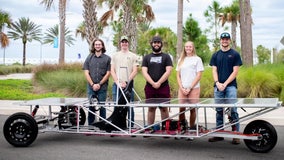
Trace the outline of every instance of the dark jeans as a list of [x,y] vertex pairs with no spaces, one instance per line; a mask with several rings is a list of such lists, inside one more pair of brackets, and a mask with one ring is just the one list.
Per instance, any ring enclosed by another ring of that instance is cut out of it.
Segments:
[[[223,91],[218,91],[216,86],[214,89],[214,96],[216,103],[221,103],[230,104],[235,103],[235,101],[237,97],[237,88],[234,86],[229,86]],[[217,107],[216,110],[216,124],[217,128],[219,128],[223,127],[223,109],[225,109],[221,107]],[[237,111],[237,107],[231,107],[231,116],[232,122],[236,122],[239,120],[239,116]],[[233,125],[235,131],[239,131],[240,127],[240,125],[238,122],[234,127]],[[227,102],[224,102],[223,98],[226,98],[227,100]]]
[[[97,97],[99,102],[105,102],[107,97],[107,90],[102,90],[94,91],[91,86],[87,84],[87,91],[89,100],[93,96]],[[89,125],[93,123],[95,120],[95,115],[89,112],[88,113],[88,123]],[[104,107],[100,107],[99,111],[100,115],[102,118],[106,118],[106,109]],[[91,107],[89,109],[94,112],[96,112],[96,108],[97,109],[99,108]]]
[[[116,98],[120,96],[118,95],[117,94],[117,90],[118,92],[117,88],[118,89],[116,84],[114,83],[112,87],[112,97],[114,98],[112,98],[114,102],[116,102]],[[129,119],[133,122],[134,122],[134,111],[133,107],[129,107],[131,108],[128,110],[128,119]],[[134,93],[132,90],[131,94],[131,98],[130,101],[134,101]],[[135,126],[134,125],[134,124],[135,123],[131,123],[131,127]],[[131,116],[130,118],[130,113],[129,111],[131,111]]]

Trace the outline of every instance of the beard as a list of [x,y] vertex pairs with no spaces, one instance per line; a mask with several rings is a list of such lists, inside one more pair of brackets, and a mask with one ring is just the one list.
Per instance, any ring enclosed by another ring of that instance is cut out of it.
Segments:
[[160,52],[162,48],[162,46],[161,46],[158,48],[156,48],[152,46],[152,50],[155,52]]
[[101,49],[95,49],[95,52],[101,52],[103,50]]

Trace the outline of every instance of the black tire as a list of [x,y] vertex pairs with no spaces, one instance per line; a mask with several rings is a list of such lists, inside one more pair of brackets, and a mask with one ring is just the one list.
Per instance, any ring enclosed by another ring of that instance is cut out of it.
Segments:
[[5,121],[3,129],[5,139],[12,145],[16,147],[26,147],[33,143],[36,138],[37,138],[38,132],[38,127],[36,122],[34,118],[30,115],[26,113],[20,112],[18,113],[16,113],[8,117],[9,118]]
[[269,123],[263,120],[256,120],[251,122],[245,127],[244,134],[261,134],[261,139],[259,140],[252,140],[244,139],[244,141],[246,145],[251,151],[259,153],[266,153],[273,149],[275,146],[277,142],[277,133],[274,127]]
[[[72,126],[76,126],[77,124],[77,117],[78,107],[76,106],[63,106],[62,105],[60,113],[61,112],[66,112],[62,114],[59,117],[58,121],[60,128],[59,126],[60,130],[62,128],[68,128],[68,126],[64,126],[64,124],[68,124],[66,123],[70,122]],[[86,121],[86,114],[82,108],[80,108],[80,112],[79,123],[80,125],[84,125]]]
[[[79,123],[80,125],[84,125],[86,121],[86,115],[84,111],[84,109],[80,108],[80,112]],[[73,125],[77,125],[77,118],[75,122]]]

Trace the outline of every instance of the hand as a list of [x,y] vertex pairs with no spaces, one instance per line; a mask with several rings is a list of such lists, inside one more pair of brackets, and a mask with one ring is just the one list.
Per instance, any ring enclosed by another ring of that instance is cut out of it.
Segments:
[[94,91],[98,91],[100,88],[100,84],[94,84],[92,87]]
[[162,83],[157,82],[153,82],[155,83],[151,86],[156,89],[160,88],[161,84]]
[[120,84],[121,88],[126,88],[127,84],[126,82],[121,82]]
[[182,88],[182,92],[184,95],[188,95],[190,93],[191,89],[192,88]]
[[217,87],[219,91],[224,91],[226,87],[227,86],[222,83],[218,82],[216,83],[216,87]]

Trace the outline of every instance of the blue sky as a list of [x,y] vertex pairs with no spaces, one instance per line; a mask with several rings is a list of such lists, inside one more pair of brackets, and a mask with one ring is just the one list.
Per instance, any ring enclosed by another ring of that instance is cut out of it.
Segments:
[[[252,26],[253,36],[253,45],[255,49],[257,45],[262,45],[268,48],[276,47],[278,49],[283,49],[284,46],[279,42],[284,35],[284,9],[283,11],[284,4],[283,0],[262,1],[256,0],[251,0],[251,5],[253,10],[252,15],[254,25]],[[14,0],[0,0],[1,9],[10,13],[13,20],[16,21],[21,17],[28,17],[37,24],[41,25],[44,32],[48,28],[52,27],[58,23],[58,18],[57,5],[49,11],[45,11],[44,7],[39,4],[39,0],[28,0],[24,1]],[[156,0],[154,1],[148,0],[154,11],[156,19],[152,24],[153,27],[170,27],[175,33],[177,24],[176,20],[177,14],[177,0]],[[193,16],[198,22],[202,30],[208,27],[205,19],[203,15],[204,12],[212,2],[211,0],[188,0],[190,1],[184,0],[184,22],[191,12]],[[58,59],[58,49],[48,45],[43,45],[41,46],[39,42],[33,42],[27,44],[27,59],[38,58],[43,59],[41,60],[52,58]],[[74,31],[79,24],[79,23],[83,21],[82,12],[83,9],[81,0],[68,0],[66,25],[70,30]],[[78,38],[74,46],[70,47],[66,46],[66,59],[78,60],[78,53],[80,53],[83,61],[88,53],[88,47],[87,42]],[[2,61],[4,54],[6,58],[22,58],[22,45],[21,41],[12,42],[9,47],[5,49],[0,49],[0,64]],[[108,54],[114,53],[115,49],[111,44],[112,36],[111,30],[109,28],[106,33],[101,37],[105,42],[107,46],[107,50]],[[230,4],[232,0],[218,0],[222,6]],[[98,11],[99,17],[105,10]],[[237,41],[238,45],[241,43]]]

